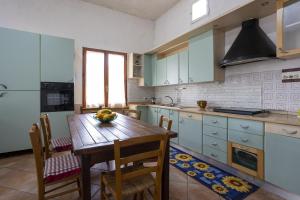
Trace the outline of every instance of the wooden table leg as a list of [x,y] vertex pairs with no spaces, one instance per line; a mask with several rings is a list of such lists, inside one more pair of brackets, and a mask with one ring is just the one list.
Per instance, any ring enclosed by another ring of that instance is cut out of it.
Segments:
[[82,198],[84,200],[90,200],[91,198],[91,186],[90,169],[90,163],[91,159],[89,155],[81,155],[81,180]]
[[164,163],[162,177],[162,195],[161,193],[162,200],[169,200],[169,154],[170,142],[168,139],[166,150],[164,159]]

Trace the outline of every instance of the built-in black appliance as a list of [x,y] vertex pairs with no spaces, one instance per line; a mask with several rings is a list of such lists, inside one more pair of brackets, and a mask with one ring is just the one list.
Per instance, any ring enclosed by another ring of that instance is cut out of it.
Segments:
[[250,19],[242,23],[242,28],[240,32],[230,48],[221,63],[221,67],[224,67],[234,65],[264,60],[274,58],[276,57],[276,47],[275,45],[266,34],[259,26],[259,22],[258,19]]
[[41,82],[41,112],[50,112],[69,111],[73,111],[74,109],[74,83],[51,82]]
[[266,113],[267,111],[262,109],[248,108],[229,107],[229,108],[216,107],[212,109],[214,110],[212,111],[216,112],[229,113],[233,114],[248,115],[253,115],[262,113]]

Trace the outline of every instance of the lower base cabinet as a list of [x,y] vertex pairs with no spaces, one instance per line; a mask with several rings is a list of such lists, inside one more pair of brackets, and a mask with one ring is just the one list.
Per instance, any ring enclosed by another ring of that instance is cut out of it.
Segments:
[[40,107],[40,91],[0,91],[3,94],[0,99],[0,131],[1,135],[0,146],[0,153],[2,153],[31,149],[31,142],[30,144],[29,130],[33,123],[39,123]]
[[180,113],[179,120],[179,145],[180,145],[198,153],[202,153],[202,115],[196,114],[184,113]]
[[75,113],[72,111],[64,111],[62,112],[49,112],[47,113],[49,117],[51,130],[52,136],[54,138],[56,138],[70,135],[70,133],[67,120],[67,116]]
[[300,195],[300,184],[299,186],[300,175],[299,171],[300,167],[300,138],[290,137],[283,135],[272,133],[266,133],[265,138],[265,180],[273,184],[289,191],[290,192]]
[[171,143],[172,142],[176,144],[180,143],[179,142],[179,126],[178,122],[179,118],[179,113],[178,111],[170,110],[169,117],[170,120],[172,120],[172,126],[171,130],[177,133],[178,134],[176,138],[171,139]]
[[153,107],[149,107],[148,109],[148,113],[147,120],[149,124],[156,126],[158,126],[158,116],[157,112],[158,112],[157,108]]
[[140,120],[144,122],[147,122],[148,120],[148,107],[144,106],[137,106],[137,108],[136,109],[141,112],[141,115]]

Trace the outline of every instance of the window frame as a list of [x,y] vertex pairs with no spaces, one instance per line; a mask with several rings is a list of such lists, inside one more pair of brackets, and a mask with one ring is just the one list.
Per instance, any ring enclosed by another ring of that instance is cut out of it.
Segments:
[[204,15],[193,20],[192,18],[193,14],[193,5],[199,1],[201,0],[194,0],[191,7],[191,24],[193,24],[197,22],[203,18],[209,15],[210,9],[209,0],[206,0],[207,4],[206,9],[207,7],[207,13]]
[[124,57],[124,79],[125,99],[125,103],[126,107],[128,105],[127,92],[127,53],[112,51],[99,49],[93,48],[83,47],[82,50],[82,57],[83,55],[82,62],[82,66],[83,64],[82,71],[82,107],[86,109],[86,53],[89,51],[95,52],[99,52],[104,54],[104,99],[105,97],[104,106],[108,108],[108,96],[109,88],[108,86],[109,82],[108,77],[109,79],[109,73],[108,58],[108,54],[112,54],[125,56]]

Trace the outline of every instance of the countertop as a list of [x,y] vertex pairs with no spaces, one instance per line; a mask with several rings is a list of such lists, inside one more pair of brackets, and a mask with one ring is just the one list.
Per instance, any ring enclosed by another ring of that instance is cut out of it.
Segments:
[[198,107],[185,107],[181,108],[175,107],[171,107],[158,105],[148,104],[137,104],[137,106],[142,106],[155,107],[167,109],[180,111],[181,112],[186,112],[200,114],[210,115],[227,117],[234,118],[250,120],[266,122],[280,124],[289,125],[300,126],[300,119],[295,115],[288,114],[268,113],[264,113],[251,116],[247,115],[242,115],[226,113],[216,112],[213,111],[208,109],[204,110],[202,110]]

